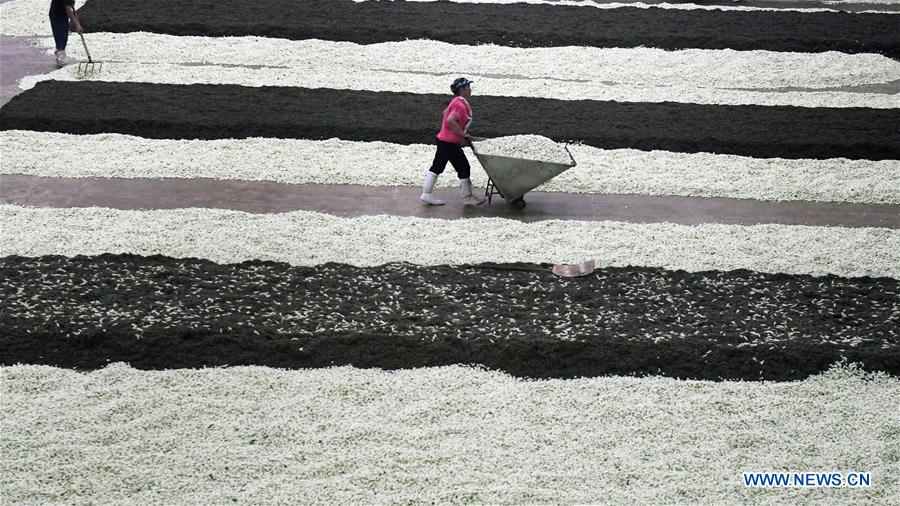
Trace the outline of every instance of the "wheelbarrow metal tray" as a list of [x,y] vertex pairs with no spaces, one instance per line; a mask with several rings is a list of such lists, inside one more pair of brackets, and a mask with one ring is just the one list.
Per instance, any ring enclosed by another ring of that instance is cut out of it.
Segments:
[[498,155],[479,153],[476,142],[472,142],[472,150],[497,189],[505,200],[510,201],[521,198],[529,191],[534,189],[568,169],[573,167],[577,164],[566,146],[565,148],[571,163],[564,164]]

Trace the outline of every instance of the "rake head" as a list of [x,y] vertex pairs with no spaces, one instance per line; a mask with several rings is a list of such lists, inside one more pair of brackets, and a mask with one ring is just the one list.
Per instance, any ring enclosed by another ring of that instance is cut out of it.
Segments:
[[83,61],[78,64],[77,75],[80,78],[86,78],[92,76],[93,74],[102,72],[103,62],[93,61]]

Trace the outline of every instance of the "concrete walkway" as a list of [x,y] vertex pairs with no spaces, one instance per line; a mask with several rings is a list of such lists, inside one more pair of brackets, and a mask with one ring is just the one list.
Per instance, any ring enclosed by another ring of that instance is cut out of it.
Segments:
[[38,38],[32,37],[16,37],[0,35],[0,107],[8,103],[11,98],[21,92],[17,83],[24,77],[30,75],[45,74],[56,69],[54,56],[46,54],[45,49],[37,47],[35,44]]
[[376,187],[349,185],[297,185],[277,183],[202,179],[86,179],[46,178],[18,175],[2,175],[0,179],[0,203],[40,207],[106,207],[120,209],[167,209],[193,207],[239,210],[254,213],[269,213],[307,210],[348,217],[383,214],[429,218],[454,219],[478,217],[500,217],[528,222],[554,219],[591,221],[598,220],[692,224],[712,222],[749,225],[768,223],[799,225],[900,228],[900,205],[875,205],[810,202],[772,202],[719,198],[661,197],[630,195],[599,195],[533,192],[526,195],[527,207],[522,211],[513,210],[497,195],[491,203],[469,208],[462,206],[458,189],[445,189],[435,193],[448,203],[443,206],[426,206],[418,200],[419,189],[411,187]]

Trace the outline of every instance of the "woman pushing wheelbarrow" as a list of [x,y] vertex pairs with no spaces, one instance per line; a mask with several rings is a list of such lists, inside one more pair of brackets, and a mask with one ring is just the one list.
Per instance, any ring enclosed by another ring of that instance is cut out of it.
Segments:
[[432,166],[426,173],[421,200],[430,205],[442,205],[446,203],[431,194],[438,177],[445,170],[448,160],[454,168],[459,178],[463,203],[468,206],[482,204],[485,200],[474,196],[470,175],[471,168],[463,149],[469,138],[468,130],[471,124],[473,115],[471,107],[467,100],[471,95],[471,81],[463,77],[459,77],[451,85],[451,90],[455,96],[443,113],[441,128],[437,136],[437,143],[436,152]]

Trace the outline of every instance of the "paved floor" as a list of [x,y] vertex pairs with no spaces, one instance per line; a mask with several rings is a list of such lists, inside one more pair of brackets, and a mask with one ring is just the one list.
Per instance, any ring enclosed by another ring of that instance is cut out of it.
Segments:
[[18,88],[18,83],[24,76],[48,73],[56,69],[55,60],[52,55],[47,55],[45,49],[34,46],[37,37],[16,37],[0,35],[0,107],[8,103],[11,98],[22,91]]
[[[521,212],[512,210],[499,198],[491,205],[466,208],[460,204],[455,189],[438,193],[449,202],[445,207],[422,206],[417,199],[419,189],[411,187],[376,188],[347,185],[294,185],[260,182],[173,179],[163,180],[137,179],[71,179],[5,175],[0,178],[0,203],[34,206],[98,206],[125,209],[164,209],[184,207],[205,207],[242,210],[250,212],[280,212],[294,210],[311,210],[343,216],[386,214],[454,219],[480,216],[503,217],[525,221],[553,219],[610,220],[641,222],[670,222],[688,224],[711,222],[743,224],[773,223],[857,227],[868,226],[900,228],[900,206],[802,202],[774,202],[713,198],[659,197],[627,195],[587,195],[534,192],[526,196],[528,206]],[[20,91],[16,85],[23,76],[49,72],[55,68],[52,56],[34,45],[35,38],[0,36],[0,107]],[[773,0],[739,2],[745,5],[796,6],[797,2]],[[889,89],[864,91],[897,93],[897,82],[885,84]],[[855,4],[869,8],[882,7],[871,4]]]
[[445,206],[426,206],[417,201],[418,189],[409,187],[378,187],[347,185],[297,185],[268,182],[227,181],[208,179],[82,179],[48,178],[18,175],[0,175],[0,203],[26,206],[73,207],[99,206],[120,209],[164,209],[196,207],[240,210],[255,213],[284,212],[298,210],[318,211],[341,216],[356,216],[378,214],[454,219],[474,217],[501,217],[527,221],[555,219],[580,220],[605,220],[694,224],[714,221],[722,223],[743,224],[777,223],[783,224],[858,227],[871,226],[900,228],[900,206],[810,202],[772,202],[719,198],[663,197],[623,195],[597,195],[533,192],[526,196],[527,204],[525,211],[514,211],[498,196],[491,203],[468,209],[461,204],[458,189],[445,189],[435,193],[448,202]]

